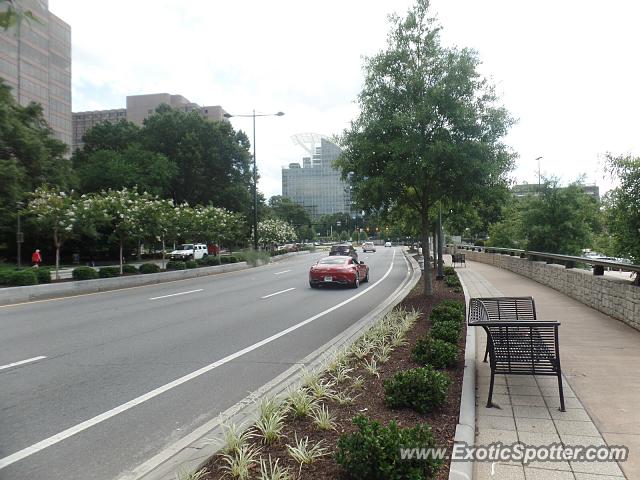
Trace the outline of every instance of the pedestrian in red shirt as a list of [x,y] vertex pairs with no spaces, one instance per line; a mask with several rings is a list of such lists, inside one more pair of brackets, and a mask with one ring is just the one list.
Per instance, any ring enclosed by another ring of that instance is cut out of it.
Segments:
[[34,267],[38,268],[41,262],[42,262],[42,259],[39,248],[38,250],[37,248],[34,253],[32,255],[31,259]]

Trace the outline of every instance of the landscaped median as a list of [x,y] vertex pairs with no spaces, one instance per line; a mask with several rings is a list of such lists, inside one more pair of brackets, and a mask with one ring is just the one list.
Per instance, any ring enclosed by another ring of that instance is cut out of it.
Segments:
[[[114,290],[212,275],[240,270],[269,263],[270,259],[269,255],[260,253],[252,255],[248,254],[233,256],[210,257],[192,262],[167,262],[167,269],[163,272],[156,263],[146,263],[137,268],[132,265],[123,265],[123,274],[121,277],[119,267],[112,266],[99,268],[84,266],[75,268],[72,274],[74,279],[45,284],[51,278],[49,269],[39,268],[31,268],[18,271],[12,271],[3,278],[12,278],[11,275],[19,276],[19,280],[26,279],[21,286],[0,288],[0,305],[6,305],[33,301]],[[281,257],[307,253],[306,252],[287,253]],[[0,277],[0,285],[4,283]],[[270,260],[275,261],[277,256]],[[31,277],[37,278],[34,282]]]
[[222,449],[199,468],[197,473],[180,472],[178,478],[220,479],[224,478],[273,480],[347,478],[367,480],[418,479],[443,479],[449,476],[448,461],[440,459],[401,459],[401,448],[452,447],[458,420],[464,363],[465,331],[463,296],[445,283],[434,281],[435,295],[433,299],[424,299],[421,283],[392,311],[380,318],[353,343],[338,350],[317,370],[300,372],[300,380],[278,395],[262,395],[255,405],[256,412],[250,424],[234,424],[232,420],[223,421],[221,430],[224,440]]

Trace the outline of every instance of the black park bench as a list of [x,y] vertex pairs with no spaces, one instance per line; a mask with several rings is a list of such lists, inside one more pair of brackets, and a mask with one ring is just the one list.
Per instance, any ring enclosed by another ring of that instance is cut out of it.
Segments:
[[466,268],[465,255],[465,254],[458,253],[454,253],[453,255],[452,253],[452,262],[455,269],[456,263],[458,263],[461,265],[464,264]]
[[487,348],[485,354],[485,361],[488,352],[491,375],[487,407],[491,409],[495,374],[531,375],[540,376],[557,376],[561,411],[565,410],[559,349],[558,330],[560,323],[556,321],[541,321],[536,319],[535,304],[532,297],[499,297],[495,298],[472,298],[469,307],[468,326],[481,326],[487,334]]

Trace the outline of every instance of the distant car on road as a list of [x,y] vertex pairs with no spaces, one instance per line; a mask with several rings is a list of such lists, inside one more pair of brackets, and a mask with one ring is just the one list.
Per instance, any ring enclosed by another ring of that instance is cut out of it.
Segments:
[[322,258],[310,268],[309,277],[309,283],[311,288],[317,288],[323,285],[340,285],[349,286],[357,289],[361,282],[369,282],[369,267],[362,262],[355,261],[351,256],[341,255],[336,255]]
[[174,260],[194,260],[202,258],[206,256],[208,251],[206,244],[183,244],[177,246],[176,250],[172,251],[170,254],[170,258]]
[[344,255],[351,256],[354,260],[358,260],[358,255],[356,251],[352,245],[348,243],[343,244],[333,245],[330,250],[329,255],[332,256],[336,255],[339,256]]
[[386,241],[384,246],[387,247],[392,247],[392,243],[390,241]]
[[364,242],[362,245],[363,252],[366,253],[367,251],[376,252],[376,250],[375,246],[373,242]]

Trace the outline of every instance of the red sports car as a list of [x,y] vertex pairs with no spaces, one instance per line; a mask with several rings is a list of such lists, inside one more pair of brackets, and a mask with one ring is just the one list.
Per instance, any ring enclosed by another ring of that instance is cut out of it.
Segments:
[[369,282],[369,267],[362,262],[354,259],[350,256],[330,256],[321,259],[312,266],[309,273],[309,283],[312,288],[316,288],[322,285],[347,285],[353,288],[358,288],[360,282]]

